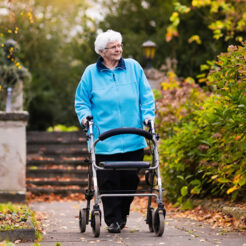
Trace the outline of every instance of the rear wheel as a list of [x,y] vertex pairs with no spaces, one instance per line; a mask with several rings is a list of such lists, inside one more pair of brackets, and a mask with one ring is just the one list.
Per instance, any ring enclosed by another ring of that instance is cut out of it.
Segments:
[[165,218],[162,210],[156,210],[155,214],[154,215],[154,224],[153,222],[154,231],[156,235],[157,236],[161,237],[163,235],[164,231],[164,220]]
[[82,233],[86,231],[86,211],[85,209],[81,209],[79,213],[79,220],[80,232]]

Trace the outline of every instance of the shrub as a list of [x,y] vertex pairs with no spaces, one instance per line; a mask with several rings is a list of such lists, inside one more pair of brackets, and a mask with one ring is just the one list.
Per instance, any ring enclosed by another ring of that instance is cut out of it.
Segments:
[[57,131],[58,132],[65,132],[78,131],[79,129],[78,127],[74,126],[67,126],[59,124],[60,125],[56,125],[53,127],[48,127],[46,130],[46,131],[51,132]]
[[230,46],[227,53],[222,54],[218,56],[218,60],[211,65],[208,75],[202,75],[203,79],[214,93],[195,104],[192,100],[185,104],[191,106],[189,114],[185,116],[186,120],[179,119],[175,124],[171,123],[166,123],[173,127],[171,134],[166,134],[167,138],[162,140],[160,148],[160,154],[162,161],[162,171],[164,179],[164,186],[168,192],[167,198],[180,204],[184,204],[184,209],[191,206],[189,199],[195,196],[203,197],[209,195],[215,197],[225,197],[233,199],[242,198],[245,193],[246,183],[246,93],[246,47],[244,43],[242,46]]
[[155,93],[157,112],[156,125],[160,132],[162,139],[173,135],[176,126],[180,126],[185,122],[189,122],[194,117],[193,113],[194,109],[198,107],[199,102],[203,101],[206,97],[206,93],[196,84],[192,78],[188,78],[181,82],[176,76],[173,72],[168,72],[168,80],[162,83],[162,89],[159,93]]

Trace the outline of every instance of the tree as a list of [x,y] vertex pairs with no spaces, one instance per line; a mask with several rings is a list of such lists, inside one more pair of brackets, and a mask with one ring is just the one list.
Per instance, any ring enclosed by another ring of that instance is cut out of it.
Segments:
[[[112,0],[108,0],[103,3],[105,15],[104,20],[99,23],[99,27],[104,30],[111,28],[119,31],[123,34],[124,42],[124,56],[130,56],[140,61],[143,66],[146,62],[142,55],[141,44],[149,38],[157,44],[156,56],[152,64],[159,69],[163,63],[165,65],[165,61],[168,57],[177,59],[177,75],[181,77],[196,76],[200,71],[200,65],[215,58],[220,52],[225,51],[227,46],[235,41],[243,39],[245,30],[244,26],[245,14],[245,6],[244,1],[236,0],[223,0],[219,1],[211,0],[180,0],[180,3],[172,0],[165,1],[157,0],[132,0],[122,0],[116,1]],[[227,33],[227,39],[214,39],[214,37],[218,37],[224,33]],[[238,34],[237,39],[228,38],[235,35]]]
[[237,0],[223,0],[219,1],[215,0],[194,0],[192,1],[183,0],[174,3],[174,11],[170,18],[170,23],[166,30],[166,41],[177,47],[176,57],[179,63],[177,74],[184,76],[194,76],[199,73],[200,65],[204,63],[208,60],[214,59],[219,52],[226,51],[228,44],[238,44],[246,38],[246,6],[245,1]]
[[[1,1],[1,6],[8,10],[8,15],[1,17],[0,26],[0,31],[6,39],[11,37],[17,41],[21,47],[20,57],[24,65],[29,68],[33,78],[32,82],[28,90],[26,108],[30,112],[29,129],[37,129],[42,130],[47,128],[48,126],[60,123],[70,125],[77,123],[77,119],[73,109],[74,93],[84,67],[88,64],[83,60],[87,61],[87,46],[81,57],[77,57],[77,52],[81,47],[81,43],[86,43],[87,36],[83,34],[93,31],[86,26],[90,24],[93,29],[94,22],[85,13],[88,6],[85,1],[77,0],[71,2],[63,0],[56,0],[52,1],[44,0],[36,0],[30,1],[20,0],[18,1]],[[79,35],[81,39],[78,39]]]
[[112,0],[104,1],[104,6],[105,18],[99,23],[99,27],[104,31],[107,29],[113,29],[122,33],[124,46],[124,57],[132,57],[139,61],[144,67],[146,63],[143,58],[141,44],[150,38],[153,41],[157,44],[157,50],[155,59],[153,61],[153,66],[158,67],[165,63],[165,58],[172,55],[172,50],[170,44],[166,43],[164,37],[164,27],[168,25],[169,21],[169,16],[172,11],[172,0],[168,0],[164,1],[160,0],[122,0],[116,1]]

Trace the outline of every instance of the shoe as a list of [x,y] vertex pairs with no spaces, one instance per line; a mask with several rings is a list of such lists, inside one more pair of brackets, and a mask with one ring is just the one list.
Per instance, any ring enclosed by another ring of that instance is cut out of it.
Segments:
[[126,223],[126,221],[122,221],[120,224],[120,228],[121,230],[125,227]]
[[127,219],[125,216],[120,223],[120,228],[123,229],[125,227]]
[[108,228],[108,232],[113,233],[120,233],[121,231],[120,224],[119,226],[118,222],[115,222],[111,224],[110,225]]

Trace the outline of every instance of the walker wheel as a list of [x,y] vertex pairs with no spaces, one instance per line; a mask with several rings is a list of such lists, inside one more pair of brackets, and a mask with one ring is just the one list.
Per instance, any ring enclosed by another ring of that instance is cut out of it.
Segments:
[[154,213],[154,208],[151,207],[148,211],[149,215],[148,213],[148,222],[149,230],[150,232],[154,232],[154,222],[153,224],[154,220],[154,216],[155,212]]
[[100,233],[100,213],[97,211],[95,211],[92,215],[92,221],[91,223],[94,236],[95,237],[99,237]]
[[86,211],[85,209],[81,209],[79,213],[79,220],[80,232],[82,233],[86,231]]
[[163,235],[164,229],[164,215],[162,210],[156,210],[155,214],[154,215],[154,224],[153,222],[154,231],[156,235],[156,236],[161,237]]

